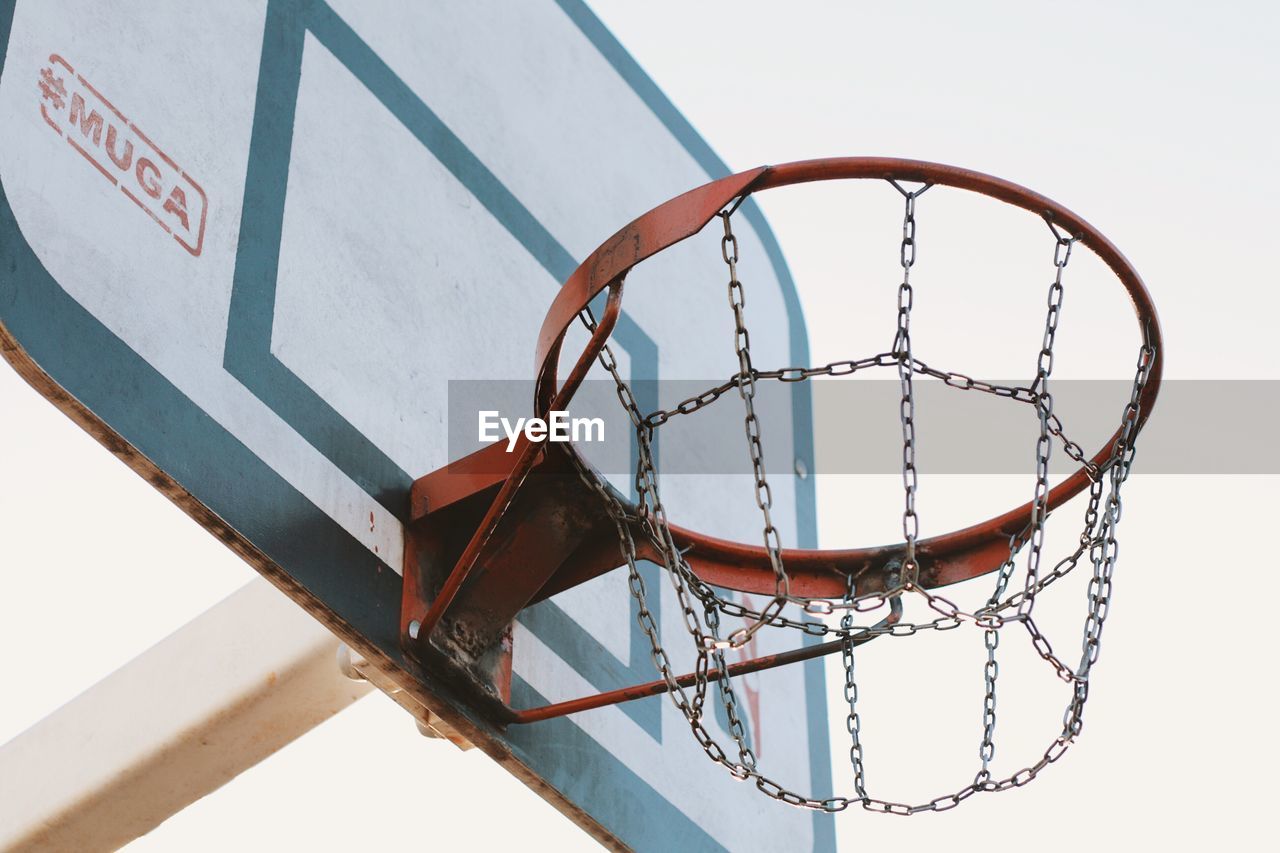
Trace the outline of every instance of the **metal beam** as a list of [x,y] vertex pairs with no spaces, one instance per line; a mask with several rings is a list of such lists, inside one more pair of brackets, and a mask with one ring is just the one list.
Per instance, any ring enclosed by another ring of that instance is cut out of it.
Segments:
[[0,850],[113,850],[149,831],[176,812],[214,790],[371,691],[371,685],[344,677],[337,664],[339,640],[264,580],[255,580],[0,748]]

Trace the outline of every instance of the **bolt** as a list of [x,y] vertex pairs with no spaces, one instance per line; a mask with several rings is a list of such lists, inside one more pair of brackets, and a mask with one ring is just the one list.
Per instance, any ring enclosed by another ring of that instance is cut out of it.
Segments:
[[794,469],[797,476],[802,480],[808,479],[808,469],[804,460],[800,458],[796,458],[794,464]]
[[421,626],[420,622],[417,620],[411,620],[408,626],[408,635],[411,640],[417,640]]

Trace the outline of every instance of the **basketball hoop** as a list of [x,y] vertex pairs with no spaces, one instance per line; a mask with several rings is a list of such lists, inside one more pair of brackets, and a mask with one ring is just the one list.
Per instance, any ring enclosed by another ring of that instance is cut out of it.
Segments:
[[[507,725],[533,722],[658,693],[668,693],[711,759],[776,799],[807,808],[838,812],[857,802],[872,810],[903,814],[950,809],[975,793],[1021,786],[1064,753],[1078,735],[1110,598],[1123,486],[1133,461],[1135,441],[1157,397],[1161,373],[1159,322],[1149,296],[1135,270],[1106,238],[1069,210],[1020,186],[972,171],[918,161],[846,157],[765,167],[717,180],[658,206],[612,236],[583,263],[560,289],[538,335],[535,414],[566,409],[594,363],[608,371],[638,439],[637,501],[627,501],[569,445],[520,439],[511,455],[490,447],[415,482],[406,556],[401,624],[403,644],[424,666],[447,671],[492,721]],[[897,318],[891,350],[863,358],[810,367],[759,370],[752,359],[733,214],[752,193],[799,183],[849,179],[886,180],[903,198]],[[989,196],[1043,218],[1052,238],[1054,272],[1034,381],[1029,386],[1001,386],[933,368],[913,357],[911,342],[917,203],[926,190],[945,186]],[[844,375],[877,368],[894,369],[901,389],[903,511],[901,543],[846,550],[784,549],[771,513],[773,504],[754,399],[758,383]],[[967,623],[983,631],[988,655],[980,770],[968,786],[913,806],[869,796],[864,783],[854,648],[872,638],[954,629]],[[632,267],[696,233],[719,219],[739,370],[728,381],[670,409],[644,414],[619,372],[608,342],[619,315],[625,278]],[[1039,418],[1034,495],[1029,502],[975,526],[921,540],[916,509],[914,378],[923,375],[1034,407]],[[540,708],[510,708],[510,623],[521,608],[614,569],[622,558],[661,680]],[[732,676],[838,652],[844,656],[854,795],[820,799],[798,795],[761,774],[737,711]],[[1049,390],[1066,267],[1077,246],[1089,249],[1114,273],[1133,301],[1141,341],[1131,393],[1112,438],[1091,457],[1066,435]],[[760,544],[730,543],[668,522],[651,447],[652,434],[672,417],[691,415],[732,390],[740,397],[762,531]],[[992,779],[998,647],[1002,631],[1021,625],[1039,655],[1071,689],[1061,732],[1034,763],[1007,778]],[[1080,661],[1072,666],[1057,653],[1032,618],[1037,595],[1086,559],[1093,567]],[[637,560],[663,565],[674,588],[697,658],[694,672],[676,675],[649,607]],[[1088,497],[1078,545],[1049,571],[1040,566],[1048,513],[1087,490]],[[729,665],[723,651],[742,646],[763,628],[785,628],[831,640]],[[934,589],[992,572],[995,586],[985,605],[968,613]],[[711,683],[726,713],[737,759],[732,758],[702,723]],[[579,320],[591,337],[562,381],[557,368],[567,332]],[[1049,462],[1055,442],[1080,468],[1050,489]],[[917,596],[935,614],[929,622],[904,623],[902,600]],[[769,603],[754,611],[724,596],[716,588],[767,595]],[[745,626],[722,637],[721,617],[746,619]],[[856,613],[885,612],[874,625],[855,625]],[[1019,590],[1008,592],[1024,551],[1025,574]],[[598,322],[589,304],[607,290],[607,300]]]

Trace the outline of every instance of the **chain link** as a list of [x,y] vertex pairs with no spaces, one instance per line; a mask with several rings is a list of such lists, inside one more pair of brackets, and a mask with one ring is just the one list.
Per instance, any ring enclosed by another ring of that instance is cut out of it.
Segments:
[[[861,741],[861,721],[857,709],[858,690],[855,675],[854,644],[850,635],[853,628],[853,613],[847,610],[841,620],[841,627],[845,634],[842,650],[842,656],[845,674],[844,697],[849,709],[846,719],[846,726],[850,739],[849,756],[854,775],[854,788],[857,799],[864,801],[868,799],[865,784],[865,771]],[[846,587],[845,601],[850,604],[854,598],[854,582],[851,574]]]
[[915,414],[913,380],[914,365],[911,351],[910,318],[914,293],[910,280],[910,274],[916,260],[917,249],[916,240],[915,204],[918,197],[931,187],[927,184],[915,191],[906,190],[894,180],[889,181],[904,197],[904,212],[900,250],[900,265],[904,274],[898,291],[897,329],[892,349],[898,358],[898,371],[902,395],[899,406],[899,412],[903,438],[902,465],[902,477],[904,490],[904,505],[902,524],[905,546],[901,569],[901,579],[904,584],[914,583],[919,577],[919,567],[916,558],[916,542],[919,531],[919,523],[915,505],[915,499],[918,482],[915,460]]
[[1037,393],[1035,406],[1039,417],[1040,431],[1035,447],[1036,473],[1034,497],[1032,503],[1030,538],[1023,600],[1018,604],[1018,613],[1026,617],[1037,651],[1048,660],[1047,643],[1035,629],[1029,618],[1035,603],[1035,594],[1039,581],[1039,566],[1044,539],[1045,524],[1048,514],[1049,466],[1052,444],[1048,421],[1053,415],[1053,399],[1048,387],[1049,379],[1052,372],[1054,345],[1064,290],[1062,283],[1063,274],[1070,256],[1074,238],[1063,235],[1051,226],[1056,238],[1054,253],[1055,278],[1049,289],[1047,311],[1041,349],[1037,359],[1037,372],[1032,387]]
[[975,778],[975,784],[985,783],[990,777],[990,764],[995,754],[994,736],[996,721],[996,683],[999,669],[996,653],[999,643],[999,629],[989,628],[984,631],[984,642],[987,653],[987,659],[984,669],[983,737],[979,752],[982,767]]
[[[648,641],[651,656],[675,706],[710,759],[770,797],[795,806],[836,813],[857,802],[870,811],[904,815],[950,810],[974,794],[1022,786],[1065,753],[1081,730],[1091,670],[1098,658],[1103,628],[1109,609],[1122,505],[1119,493],[1131,470],[1142,395],[1157,354],[1147,342],[1141,348],[1131,393],[1110,458],[1096,466],[1065,433],[1048,387],[1053,367],[1055,337],[1062,308],[1063,277],[1075,240],[1046,219],[1054,236],[1055,277],[1049,289],[1045,327],[1034,381],[1029,387],[999,385],[932,368],[911,355],[910,317],[914,295],[909,275],[917,257],[915,201],[929,186],[910,192],[890,181],[906,200],[899,257],[904,276],[898,290],[897,330],[892,351],[866,358],[833,362],[823,366],[762,371],[753,367],[744,313],[745,294],[737,272],[739,249],[728,211],[723,213],[722,257],[729,269],[729,301],[734,317],[739,372],[728,380],[669,409],[643,416],[609,346],[603,347],[598,361],[610,375],[637,437],[636,507],[630,508],[573,453],[579,476],[603,503],[616,527],[638,623]],[[857,594],[852,574],[841,599],[791,597],[781,554],[780,537],[771,517],[772,503],[755,403],[757,381],[795,382],[895,365],[902,393],[899,408],[903,436],[904,554],[899,564],[882,567],[889,575],[885,592]],[[916,512],[914,373],[933,377],[953,388],[989,393],[1035,406],[1040,429],[1035,448],[1036,480],[1030,523],[1009,539],[1008,557],[996,572],[995,588],[983,607],[969,613],[947,598],[921,586],[915,546],[919,528]],[[981,629],[986,653],[979,770],[969,785],[915,806],[868,796],[854,648],[878,636],[905,637],[929,630],[948,631],[967,623]],[[652,445],[653,431],[675,416],[696,413],[736,387],[743,402],[745,429],[767,550],[775,577],[775,595],[760,611],[720,594],[693,572],[673,539],[660,496]],[[808,636],[840,636],[854,796],[819,799],[799,795],[759,772],[724,654],[726,648],[740,646],[765,626],[796,630]],[[1001,629],[1021,622],[1035,650],[1071,688],[1060,731],[1036,762],[1002,778],[993,779],[992,764],[996,754],[996,692]],[[1053,439],[1060,441],[1067,456],[1083,466],[1091,484],[1077,547],[1043,576],[1039,570],[1048,510],[1048,468]],[[1073,669],[1061,660],[1031,617],[1036,595],[1074,570],[1087,553],[1093,568],[1079,664]],[[647,599],[648,591],[639,570],[634,530],[642,532],[656,550],[673,585],[684,626],[693,639],[696,657],[692,690],[681,687]],[[714,666],[718,695],[738,757],[733,761],[705,725],[704,709]],[[917,595],[937,616],[926,622],[902,622],[904,595]],[[837,625],[820,620],[792,618],[783,611],[789,601],[814,616],[842,613]],[[856,626],[853,614],[890,606],[891,613],[872,626]],[[1008,595],[1018,555],[1027,550],[1026,575],[1022,588]],[[725,615],[747,624],[723,640],[720,627]],[[597,324],[587,308],[580,317],[590,332]]]
[[[885,352],[864,359],[835,361],[821,366],[805,367],[793,367],[771,370],[761,370],[753,368],[749,377],[751,381],[774,380],[786,383],[805,381],[813,378],[846,376],[871,367],[897,367],[900,360],[895,352]],[[941,380],[950,387],[962,390],[973,390],[1032,404],[1036,402],[1036,392],[1029,387],[1001,385],[973,378],[963,373],[939,370],[918,359],[913,359],[913,372]],[[745,381],[740,374],[733,374],[727,381],[687,398],[670,409],[658,409],[644,417],[644,424],[655,428],[664,424],[674,416],[692,414],[713,403],[730,390],[738,387]],[[1061,437],[1063,428],[1060,420],[1054,419],[1054,434]],[[1082,458],[1084,452],[1075,444]]]
[[[721,674],[718,683],[722,704],[725,710],[731,736],[738,747],[741,766],[749,769],[755,769],[757,760],[754,752],[748,742],[745,728],[738,714],[736,696],[733,690],[723,649],[717,648],[712,654],[717,670]],[[707,606],[705,610],[705,621],[713,638],[719,641],[719,613],[715,607]]]
[[1121,488],[1129,475],[1135,452],[1135,440],[1140,409],[1140,398],[1148,380],[1155,356],[1154,349],[1145,341],[1140,351],[1130,399],[1124,411],[1119,439],[1116,443],[1109,469],[1110,486],[1106,510],[1101,519],[1101,534],[1091,550],[1094,573],[1088,591],[1089,613],[1086,622],[1082,647],[1083,655],[1078,670],[1080,677],[1086,679],[1098,658],[1103,627],[1109,610],[1113,569],[1117,558],[1118,547],[1115,535],[1121,516]]
[[[734,344],[739,366],[737,389],[744,406],[744,428],[755,480],[755,499],[763,521],[763,540],[775,578],[774,598],[764,612],[780,611],[789,597],[789,579],[782,561],[780,535],[772,520],[772,491],[767,479],[760,424],[754,408],[756,385],[750,352],[750,340],[745,321],[745,292],[737,273],[739,250],[737,239],[732,229],[731,213],[727,211],[720,214],[723,223],[724,235],[721,242],[722,256],[729,272],[728,297],[735,324]],[[725,641],[718,642],[717,646],[741,647],[768,622],[762,618],[735,632]]]

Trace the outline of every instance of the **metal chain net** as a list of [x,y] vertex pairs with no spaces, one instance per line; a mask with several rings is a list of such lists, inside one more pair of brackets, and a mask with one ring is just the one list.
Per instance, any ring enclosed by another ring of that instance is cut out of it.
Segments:
[[[1121,516],[1121,491],[1134,459],[1140,397],[1154,363],[1155,350],[1144,342],[1112,455],[1101,465],[1092,464],[1081,447],[1066,436],[1049,388],[1056,333],[1064,295],[1063,277],[1076,241],[1045,217],[1054,238],[1054,278],[1049,288],[1043,338],[1033,383],[1027,387],[1002,386],[928,366],[911,354],[910,320],[914,297],[911,274],[917,256],[915,205],[930,184],[911,191],[889,179],[904,200],[895,339],[891,350],[862,359],[837,361],[822,366],[759,370],[752,363],[745,311],[745,289],[738,275],[739,247],[730,222],[734,208],[723,212],[722,257],[729,273],[728,298],[734,321],[734,347],[740,369],[729,380],[670,408],[643,415],[607,344],[598,359],[610,376],[637,437],[636,506],[628,507],[572,453],[581,478],[599,497],[615,522],[641,629],[649,641],[652,659],[673,701],[709,758],[740,780],[749,780],[763,793],[790,805],[839,813],[856,803],[871,811],[905,815],[951,809],[974,794],[1023,786],[1066,752],[1081,731],[1091,671],[1098,658],[1117,554],[1116,532]],[[896,368],[901,388],[903,515],[904,554],[899,564],[884,567],[891,572],[888,591],[858,595],[851,575],[845,595],[837,599],[799,597],[791,595],[766,472],[763,439],[755,408],[756,383],[763,381],[795,382],[887,366]],[[1030,523],[1010,540],[1007,559],[995,573],[994,590],[984,606],[970,613],[918,584],[914,388],[916,374],[935,378],[954,388],[988,393],[1035,406],[1040,425],[1035,448],[1035,486]],[[909,804],[873,797],[867,793],[855,671],[855,648],[877,636],[906,637],[925,631],[951,631],[968,622],[983,632],[986,654],[979,768],[970,784],[922,803]],[[744,406],[744,429],[765,548],[775,576],[774,596],[758,611],[723,596],[693,573],[673,539],[659,492],[652,450],[653,432],[674,416],[690,415],[714,402],[735,388]],[[723,650],[742,646],[765,626],[793,629],[808,635],[841,637],[853,795],[817,799],[799,794],[761,774],[745,731]],[[992,778],[990,766],[995,754],[997,657],[1002,632],[1021,624],[1038,654],[1071,689],[1060,732],[1037,760],[1005,778]],[[1068,457],[1084,468],[1090,482],[1083,524],[1076,549],[1044,573],[1040,566],[1048,508],[1050,456],[1055,439]],[[693,691],[679,685],[658,624],[647,604],[648,589],[637,567],[635,528],[641,529],[661,555],[696,653]],[[1031,617],[1038,593],[1074,570],[1086,556],[1092,568],[1079,662],[1074,667],[1059,656]],[[704,725],[704,707],[712,680],[727,718],[735,760]],[[937,616],[926,622],[901,622],[903,596],[918,596]],[[840,612],[839,624],[784,615],[789,603],[816,617]],[[874,625],[856,626],[854,614],[887,608],[891,612]],[[1021,553],[1026,550],[1025,577],[1021,589],[1007,593]],[[745,620],[746,626],[723,638],[721,616]],[[596,322],[588,308],[580,318],[591,332]]]

